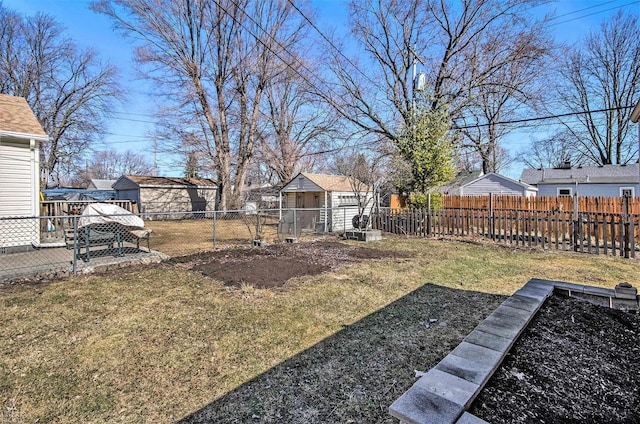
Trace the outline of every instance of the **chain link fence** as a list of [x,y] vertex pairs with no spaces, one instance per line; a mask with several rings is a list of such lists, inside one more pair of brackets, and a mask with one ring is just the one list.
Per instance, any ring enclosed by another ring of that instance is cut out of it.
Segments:
[[[31,217],[0,217],[0,282],[21,277],[53,273],[78,274],[101,266],[106,267],[120,266],[138,261],[142,263],[238,246],[247,247],[290,241],[326,233],[341,233],[352,228],[352,220],[357,211],[352,208],[339,208],[329,209],[320,208],[316,209],[268,209],[264,210],[148,212],[123,215],[124,222],[110,222],[96,223],[93,218],[106,218],[102,215],[72,214]],[[126,226],[126,216],[135,216],[143,218],[144,228]],[[115,221],[120,215],[108,215]]]

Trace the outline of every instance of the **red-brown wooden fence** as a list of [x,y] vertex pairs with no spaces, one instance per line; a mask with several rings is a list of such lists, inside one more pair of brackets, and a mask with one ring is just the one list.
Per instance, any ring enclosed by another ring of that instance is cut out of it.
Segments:
[[452,236],[489,239],[501,243],[598,254],[615,255],[634,258],[639,245],[640,207],[637,198],[578,198],[578,203],[574,203],[575,198],[541,198],[537,201],[524,198],[505,199],[510,196],[473,197],[448,196],[440,210],[384,210],[373,216],[372,226],[385,232],[410,236]]

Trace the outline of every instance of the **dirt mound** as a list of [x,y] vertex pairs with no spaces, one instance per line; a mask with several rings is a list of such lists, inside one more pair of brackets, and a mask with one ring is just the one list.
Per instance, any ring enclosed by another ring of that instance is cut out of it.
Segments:
[[338,269],[342,266],[367,260],[409,257],[402,253],[361,246],[356,246],[334,241],[313,242],[286,244],[277,244],[254,248],[235,248],[192,255],[171,260],[172,263],[179,264],[214,279],[222,281],[227,285],[236,286],[247,284],[260,288],[271,288],[281,286],[289,279],[307,275],[316,275],[324,272]]

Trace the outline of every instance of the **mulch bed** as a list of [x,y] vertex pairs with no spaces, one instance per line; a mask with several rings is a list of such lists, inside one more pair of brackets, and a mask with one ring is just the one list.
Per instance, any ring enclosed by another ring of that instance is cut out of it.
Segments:
[[471,413],[491,423],[578,423],[640,423],[640,372],[637,367],[640,356],[640,315],[635,312],[625,312],[606,308],[575,299],[553,296],[546,302],[514,345],[502,364],[469,409]]
[[225,285],[238,287],[244,284],[251,285],[257,288],[273,288],[281,286],[291,278],[317,274],[338,269],[343,266],[365,260],[397,258],[405,258],[409,256],[402,253],[343,243],[336,241],[318,241],[313,242],[286,244],[274,244],[262,247],[246,248],[234,248],[191,255],[170,260],[169,263],[183,266],[216,280],[222,281]]

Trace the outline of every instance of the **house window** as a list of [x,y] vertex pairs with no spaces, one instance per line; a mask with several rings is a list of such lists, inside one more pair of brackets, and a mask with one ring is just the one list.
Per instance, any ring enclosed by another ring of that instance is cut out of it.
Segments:
[[301,189],[304,188],[304,179],[301,177],[297,179],[297,187]]
[[338,202],[339,206],[357,206],[358,204],[358,200],[356,195],[339,195],[338,198]]
[[572,196],[572,188],[568,187],[570,188],[558,188],[557,191],[557,196]]
[[632,187],[620,187],[620,196],[623,197],[634,197],[634,188]]

